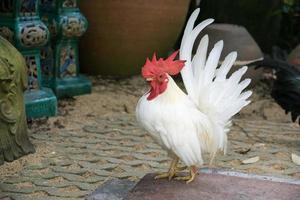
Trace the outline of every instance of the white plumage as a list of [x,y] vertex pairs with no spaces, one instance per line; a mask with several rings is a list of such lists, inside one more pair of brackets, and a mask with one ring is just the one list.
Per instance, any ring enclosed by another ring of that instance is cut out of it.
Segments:
[[136,110],[136,116],[138,121],[155,139],[158,143],[170,153],[176,155],[183,161],[186,166],[199,166],[203,164],[202,153],[209,153],[213,156],[218,150],[222,150],[226,151],[227,137],[227,133],[229,130],[231,117],[237,113],[251,101],[247,100],[251,93],[250,91],[242,92],[250,83],[250,79],[246,79],[240,82],[241,78],[247,70],[247,67],[243,67],[236,71],[228,78],[228,73],[236,59],[238,53],[232,52],[227,56],[221,66],[218,67],[219,60],[223,46],[223,41],[217,42],[207,57],[208,37],[206,34],[201,40],[195,55],[192,57],[192,50],[196,38],[205,27],[213,22],[213,19],[206,20],[199,24],[194,28],[194,23],[199,13],[199,8],[192,14],[186,26],[180,49],[180,60],[185,60],[185,66],[182,68],[181,73],[187,93],[186,95],[175,83],[171,76],[167,75],[168,81],[167,87],[165,91],[152,100],[148,100],[149,92],[142,96],[137,105]]

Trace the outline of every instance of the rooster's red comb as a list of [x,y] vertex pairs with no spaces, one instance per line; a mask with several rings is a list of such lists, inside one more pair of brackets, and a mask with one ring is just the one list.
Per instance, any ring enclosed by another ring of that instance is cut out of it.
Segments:
[[146,59],[146,62],[142,69],[142,75],[146,78],[156,75],[159,75],[164,72],[164,73],[168,73],[170,75],[175,75],[179,73],[183,67],[185,61],[181,60],[174,60],[177,55],[179,51],[178,50],[173,53],[166,59],[165,60],[161,58],[157,59],[156,54],[154,52],[151,62],[149,58]]

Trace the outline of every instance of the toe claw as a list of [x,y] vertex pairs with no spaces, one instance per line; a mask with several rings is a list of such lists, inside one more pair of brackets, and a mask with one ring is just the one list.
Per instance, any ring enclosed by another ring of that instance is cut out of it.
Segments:
[[194,181],[195,177],[191,177],[190,179],[186,181],[186,184],[188,184]]
[[176,158],[172,161],[169,171],[164,173],[159,174],[153,178],[155,179],[159,179],[168,178],[166,179],[170,180],[176,175],[177,171],[177,166],[179,159],[180,158]]
[[179,180],[186,181],[186,184],[188,184],[194,181],[196,176],[198,173],[197,168],[193,166],[190,168],[190,172],[189,175],[185,176],[177,177],[174,179]]
[[161,179],[169,177],[169,173],[162,173],[157,175],[153,178],[156,179]]

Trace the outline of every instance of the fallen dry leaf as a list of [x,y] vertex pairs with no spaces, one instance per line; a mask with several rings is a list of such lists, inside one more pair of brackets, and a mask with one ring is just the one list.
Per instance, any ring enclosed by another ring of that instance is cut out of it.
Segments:
[[300,156],[297,155],[292,153],[291,155],[292,159],[292,160],[296,165],[300,165]]
[[254,163],[258,161],[259,161],[260,157],[259,159],[259,156],[255,156],[257,157],[253,157],[242,161],[243,164],[249,164]]

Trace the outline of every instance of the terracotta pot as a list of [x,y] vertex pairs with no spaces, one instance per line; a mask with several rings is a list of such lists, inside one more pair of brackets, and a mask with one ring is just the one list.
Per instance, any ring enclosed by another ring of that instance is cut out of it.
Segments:
[[82,71],[92,74],[126,76],[140,73],[141,68],[145,61],[146,57],[152,56],[155,50],[160,57],[167,56],[168,51],[171,51],[183,28],[190,1],[188,0],[154,0],[150,1],[142,0],[89,0],[87,1],[81,1],[80,6],[82,12],[87,18],[89,22],[89,27],[87,32],[82,38],[80,44],[80,62],[82,67]]

